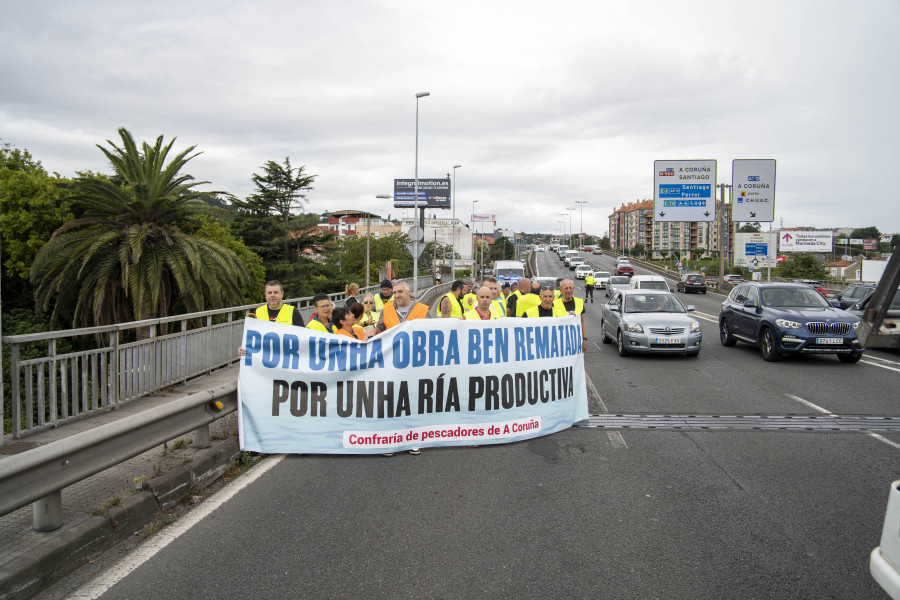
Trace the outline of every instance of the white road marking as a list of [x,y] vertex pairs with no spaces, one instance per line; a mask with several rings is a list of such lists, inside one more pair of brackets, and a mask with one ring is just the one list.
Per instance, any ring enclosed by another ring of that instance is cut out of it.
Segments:
[[173,524],[162,529],[137,547],[127,558],[80,589],[71,597],[80,600],[95,599],[101,596],[113,586],[153,556],[235,495],[280,462],[286,455],[281,454],[264,459],[249,471]]
[[898,372],[900,372],[900,368],[894,367],[879,363],[875,362],[871,362],[871,360],[860,360],[860,362],[865,364],[882,368]]
[[[836,416],[835,414],[815,404],[797,396],[790,394],[784,394],[789,398],[801,403],[823,414],[830,416]],[[873,432],[863,432],[867,435],[878,441],[897,449],[900,449],[900,444],[888,439],[881,435]]]
[[[612,445],[616,448],[623,448],[627,450],[628,447],[621,433],[616,431],[608,431],[607,434]],[[609,413],[608,409],[603,402],[601,397],[587,374],[585,372],[586,383],[589,395],[595,396],[603,411]]]

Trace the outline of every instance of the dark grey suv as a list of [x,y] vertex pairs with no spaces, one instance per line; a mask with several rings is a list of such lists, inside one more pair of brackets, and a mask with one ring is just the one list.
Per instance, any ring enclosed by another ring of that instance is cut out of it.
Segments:
[[720,342],[725,346],[733,346],[739,341],[758,345],[764,360],[771,362],[778,361],[782,356],[806,353],[835,354],[842,363],[854,363],[859,361],[864,351],[856,336],[859,318],[829,304],[820,293],[806,284],[746,282],[735,287],[723,303],[719,318]]
[[876,284],[872,283],[854,283],[834,296],[831,300],[837,300],[840,304],[840,308],[847,309],[861,300],[866,296],[875,290]]

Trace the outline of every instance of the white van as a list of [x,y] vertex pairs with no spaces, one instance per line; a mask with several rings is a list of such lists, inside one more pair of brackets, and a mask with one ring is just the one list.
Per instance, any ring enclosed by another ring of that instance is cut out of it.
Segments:
[[651,289],[667,291],[671,291],[665,278],[657,275],[635,275],[631,278],[630,289]]
[[563,259],[566,266],[570,266],[570,260],[576,257],[581,258],[580,252],[576,250],[567,250],[561,255]]

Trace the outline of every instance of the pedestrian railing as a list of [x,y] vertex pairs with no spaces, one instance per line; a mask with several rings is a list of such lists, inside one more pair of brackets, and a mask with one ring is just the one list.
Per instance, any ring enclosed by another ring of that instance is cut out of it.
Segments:
[[[2,388],[5,397],[0,397],[0,420],[4,426],[0,441],[9,433],[16,438],[117,407],[122,403],[146,395],[236,362],[243,328],[243,316],[260,305],[248,305],[115,325],[9,336],[4,336],[1,342],[10,346],[10,379]],[[306,319],[313,313],[312,296],[284,301],[299,308]],[[420,277],[418,282],[420,293],[432,285],[431,277]],[[379,285],[362,289],[360,295],[378,293]],[[346,299],[343,293],[328,295],[336,304]]]

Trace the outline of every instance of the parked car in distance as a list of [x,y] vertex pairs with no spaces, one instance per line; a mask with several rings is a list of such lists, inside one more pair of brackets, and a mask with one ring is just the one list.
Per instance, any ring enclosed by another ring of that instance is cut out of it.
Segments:
[[627,263],[629,262],[629,258],[625,256],[618,256],[616,260],[617,264],[623,263]]
[[572,271],[576,270],[577,265],[578,266],[584,265],[584,261],[582,257],[578,256],[568,258],[567,264],[570,270]]
[[652,289],[664,291],[671,291],[665,278],[657,275],[634,275],[631,279],[629,288],[634,289]]
[[734,346],[737,341],[758,345],[764,361],[776,362],[786,355],[797,355],[803,353],[835,354],[842,363],[854,363],[859,361],[864,351],[856,336],[860,318],[840,309],[833,307],[816,291],[806,284],[764,282],[746,282],[737,285],[723,302],[719,317],[720,340],[723,346]]
[[556,277],[531,277],[532,284],[538,284],[541,288],[548,287],[555,290],[556,288]]
[[626,263],[618,263],[615,273],[618,275],[622,276],[622,275],[630,277],[634,275],[634,269],[630,264]]
[[575,267],[575,279],[585,279],[587,275],[591,274],[593,271],[591,267],[587,265],[582,264]]
[[628,289],[630,285],[630,277],[614,275],[609,278],[606,288],[606,296],[608,298],[617,291]]
[[595,287],[598,289],[605,289],[608,283],[611,273],[604,271],[596,271],[592,274],[595,279]]
[[741,283],[745,281],[742,275],[736,274],[727,274],[723,277],[725,282],[734,285]]
[[682,353],[692,357],[698,356],[701,348],[702,335],[699,322],[689,313],[694,310],[693,306],[685,307],[675,295],[668,291],[627,289],[616,293],[601,309],[601,338],[604,343],[616,342],[619,355],[624,356],[633,353]]
[[682,276],[680,280],[676,284],[676,291],[687,293],[697,292],[706,294],[707,290],[707,286],[705,278],[702,274],[693,273],[689,273]]
[[592,251],[592,254],[597,255],[602,255],[602,249],[598,246],[599,247],[595,247]]
[[537,246],[535,249],[536,252],[544,252],[546,251],[544,246]]
[[807,279],[794,279],[793,281],[796,283],[801,283],[809,285],[818,291],[824,298],[828,298],[826,289],[821,282],[817,280]]
[[832,298],[832,305],[847,309],[859,302],[874,291],[876,287],[876,283],[853,283]]

